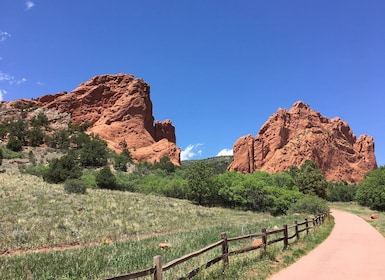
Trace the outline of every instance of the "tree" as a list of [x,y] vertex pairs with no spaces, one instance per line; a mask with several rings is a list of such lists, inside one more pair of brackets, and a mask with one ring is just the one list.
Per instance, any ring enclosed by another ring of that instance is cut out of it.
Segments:
[[328,184],[324,176],[321,172],[316,166],[314,162],[310,160],[306,160],[303,164],[299,170],[292,168],[290,170],[290,174],[294,175],[294,179],[296,184],[301,192],[305,194],[311,194],[316,195],[322,198],[326,198],[326,191]]
[[19,140],[21,141],[22,145],[26,144],[25,136],[26,134],[26,125],[25,121],[21,118],[18,119],[13,121],[9,123],[8,129],[11,137],[15,137]]
[[77,161],[76,153],[70,152],[64,156],[59,159],[54,159],[50,162],[48,171],[42,176],[44,180],[50,183],[61,183],[69,179],[77,179],[81,177],[82,173]]
[[198,161],[192,165],[187,175],[188,183],[189,187],[188,194],[189,199],[195,202],[200,205],[211,205],[215,204],[218,200],[218,193],[213,182],[213,170],[205,163],[201,161]]
[[28,131],[28,133],[29,145],[35,147],[39,146],[44,143],[45,134],[42,132],[40,128],[35,127]]
[[153,166],[154,169],[158,169],[156,168],[166,171],[167,173],[171,173],[175,171],[175,166],[171,161],[169,157],[165,156],[163,156],[160,160],[159,162],[155,162]]
[[39,112],[37,116],[32,117],[30,121],[31,126],[35,128],[39,128],[43,126],[44,127],[48,127],[49,123],[48,117],[42,112]]
[[118,188],[116,179],[115,175],[111,172],[110,167],[106,165],[97,173],[96,178],[96,183],[99,188],[104,189],[109,189],[114,190]]
[[114,168],[117,170],[125,172],[127,171],[127,165],[129,161],[127,157],[121,154],[120,155],[116,155],[114,159]]
[[374,210],[385,211],[385,165],[379,168],[372,171],[367,174],[362,182],[358,186],[356,194],[356,199],[359,204],[365,206],[369,207]]
[[80,153],[80,164],[85,167],[101,167],[107,164],[107,146],[106,142],[102,140],[97,136],[92,136],[91,140],[85,144]]
[[15,152],[20,152],[22,150],[23,146],[23,144],[21,140],[15,136],[11,136],[8,141],[6,148]]

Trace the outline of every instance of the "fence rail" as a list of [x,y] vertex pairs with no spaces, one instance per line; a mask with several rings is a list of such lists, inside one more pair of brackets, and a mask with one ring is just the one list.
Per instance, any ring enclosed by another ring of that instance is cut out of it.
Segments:
[[[154,280],[163,280],[163,272],[168,270],[191,259],[199,256],[217,247],[221,246],[222,250],[222,254],[218,256],[197,268],[194,269],[188,273],[185,277],[179,278],[179,280],[192,278],[202,270],[207,268],[223,260],[224,269],[229,265],[229,257],[240,254],[260,249],[266,250],[267,246],[282,241],[285,249],[289,244],[289,240],[294,239],[299,240],[301,232],[306,232],[307,235],[310,229],[315,228],[322,224],[327,217],[330,221],[330,212],[326,212],[316,216],[312,219],[311,223],[306,219],[302,222],[298,223],[296,220],[292,226],[285,225],[280,229],[275,229],[268,232],[264,227],[260,233],[256,233],[242,236],[228,238],[225,232],[221,233],[221,240],[207,246],[199,250],[186,255],[162,265],[162,260],[161,256],[155,256],[153,259],[153,267],[127,274],[107,279],[105,280],[124,280],[135,279],[152,275]],[[229,243],[249,239],[260,238],[262,243],[230,251],[229,250]],[[284,235],[270,240],[268,236],[276,235],[280,234]],[[293,234],[289,237],[289,229],[294,229]]]

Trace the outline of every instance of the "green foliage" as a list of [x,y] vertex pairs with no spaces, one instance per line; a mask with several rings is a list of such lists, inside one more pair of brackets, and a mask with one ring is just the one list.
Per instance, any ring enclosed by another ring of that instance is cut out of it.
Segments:
[[290,190],[276,186],[267,186],[265,188],[267,192],[267,199],[270,203],[268,209],[269,213],[275,216],[281,215],[285,215],[291,206],[304,196],[300,191],[296,190]]
[[97,173],[96,178],[96,183],[99,188],[104,189],[109,189],[113,190],[118,189],[117,181],[116,180],[115,176],[111,171],[109,167],[110,166],[105,166]]
[[231,171],[217,176],[214,181],[217,186],[219,195],[221,199],[221,203],[226,206],[235,207],[245,209],[249,209],[257,211],[267,211],[274,215],[278,215],[285,214],[291,204],[298,200],[303,195],[293,185],[291,177],[289,174],[271,175],[266,172],[257,171],[252,174],[246,174],[246,175]]
[[8,127],[6,123],[4,122],[0,122],[0,139],[4,139],[8,132]]
[[23,119],[19,118],[16,120],[12,120],[8,125],[8,130],[10,134],[11,138],[15,138],[14,137],[21,141],[22,145],[26,143],[25,139],[26,131],[27,126],[25,121]]
[[44,143],[45,134],[42,132],[40,128],[35,127],[33,128],[27,132],[27,136],[29,140],[29,145],[33,147],[35,147],[39,146]]
[[127,164],[129,163],[129,159],[124,155],[120,154],[121,155],[115,155],[114,159],[114,163],[113,165],[116,170],[126,172],[127,170]]
[[19,152],[22,151],[23,146],[23,142],[18,138],[15,136],[11,136],[9,139],[7,144],[6,147],[8,149],[15,152]]
[[216,156],[218,157],[213,157],[205,159],[197,160],[186,160],[181,162],[181,168],[183,169],[187,169],[191,167],[194,164],[199,161],[202,161],[210,167],[212,168],[214,174],[222,174],[226,172],[227,168],[232,161],[233,160],[233,156]]
[[326,201],[323,199],[315,195],[310,195],[308,194],[298,200],[289,208],[288,212],[291,213],[306,213],[315,215],[319,214],[323,212],[329,211],[329,208]]
[[64,189],[67,193],[84,194],[85,194],[87,189],[85,184],[82,180],[78,179],[69,179],[64,182]]
[[206,163],[199,161],[194,163],[189,170],[187,177],[189,189],[187,195],[189,199],[200,205],[211,205],[215,204],[218,198],[218,193],[217,189],[213,183],[213,175],[214,177],[213,170]]
[[36,165],[34,166],[29,166],[24,169],[24,172],[28,174],[40,177],[44,177],[44,176],[49,169],[49,167],[44,165]]
[[48,117],[42,112],[41,112],[36,116],[32,117],[30,121],[31,126],[35,128],[46,127],[48,127],[49,123]]
[[101,167],[106,165],[107,163],[107,146],[106,142],[100,139],[97,135],[93,135],[90,141],[86,143],[80,152],[80,164],[84,167]]
[[68,179],[76,179],[80,177],[82,173],[77,161],[76,154],[73,152],[71,152],[59,159],[54,159],[49,163],[49,168],[42,178],[49,183],[60,183],[65,181]]
[[360,205],[369,207],[374,210],[385,211],[385,165],[379,168],[370,172],[366,175],[364,179],[358,186],[356,194],[356,200]]
[[357,187],[358,186],[354,184],[350,184],[350,185],[345,182],[339,182],[335,183],[331,182],[328,186],[327,191],[327,197],[328,201],[335,202],[347,202],[354,201],[356,193]]
[[60,130],[56,132],[55,132],[49,140],[47,140],[48,143],[51,148],[56,148],[65,150],[69,148],[70,146],[70,141],[69,134],[67,130]]
[[155,162],[153,165],[153,169],[160,169],[165,171],[168,173],[174,172],[175,170],[175,166],[171,161],[169,157],[165,156],[163,156],[160,160],[159,162]]
[[125,156],[128,160],[129,163],[132,163],[133,162],[131,153],[130,152],[126,147],[122,152],[121,155]]
[[309,160],[306,160],[299,170],[297,167],[292,167],[289,172],[293,177],[297,186],[302,193],[316,195],[322,198],[326,198],[326,191],[328,184],[324,176],[321,172],[316,166],[314,162]]

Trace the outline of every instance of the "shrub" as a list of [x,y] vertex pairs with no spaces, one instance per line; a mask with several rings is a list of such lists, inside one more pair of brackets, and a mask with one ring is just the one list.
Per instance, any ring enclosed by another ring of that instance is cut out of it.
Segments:
[[291,213],[302,213],[315,214],[313,215],[319,214],[325,212],[329,210],[329,208],[326,201],[323,199],[315,195],[305,195],[305,196],[301,198],[290,207],[288,212]]
[[107,164],[107,143],[99,138],[98,136],[93,136],[93,137],[89,142],[85,144],[80,153],[80,164],[85,167],[101,167]]
[[352,184],[353,185],[343,184],[345,183],[335,184],[331,183],[328,187],[327,192],[328,201],[335,202],[347,202],[354,201],[356,193],[357,187],[356,185]]
[[25,168],[23,172],[27,173],[28,174],[40,177],[43,177],[45,174],[49,169],[47,166],[43,165],[38,165],[34,166],[29,166]]
[[367,206],[374,210],[385,211],[385,165],[379,168],[370,172],[366,175],[364,179],[359,185],[357,189],[356,196],[357,201],[360,205]]
[[44,143],[45,134],[38,128],[31,128],[33,129],[29,130],[27,134],[29,141],[30,146],[36,147]]
[[76,154],[72,152],[64,156],[59,159],[53,159],[49,165],[49,169],[45,173],[43,177],[44,180],[51,183],[60,183],[65,181],[68,179],[76,179],[80,177],[82,173],[78,164],[76,160]]
[[105,166],[97,173],[96,178],[96,183],[99,188],[104,189],[109,189],[113,190],[117,189],[118,186],[117,183],[115,176],[111,171],[109,167],[110,166]]
[[87,189],[85,184],[82,180],[76,179],[69,179],[64,182],[64,190],[68,193],[85,194]]
[[6,148],[15,152],[20,152],[22,150],[23,144],[21,140],[14,136],[11,136],[6,146]]
[[127,165],[129,161],[127,157],[121,154],[122,155],[116,155],[114,159],[114,165],[113,165],[116,170],[126,172],[127,170]]
[[175,166],[171,161],[169,157],[165,156],[163,156],[160,160],[159,162],[155,162],[153,166],[154,169],[160,169],[166,171],[167,173],[171,173],[175,171]]

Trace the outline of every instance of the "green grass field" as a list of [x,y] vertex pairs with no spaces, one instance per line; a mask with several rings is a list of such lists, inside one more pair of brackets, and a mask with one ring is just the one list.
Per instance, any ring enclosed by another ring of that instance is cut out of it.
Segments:
[[[194,205],[187,201],[155,196],[124,192],[93,189],[88,189],[85,195],[65,193],[62,185],[47,184],[37,177],[19,173],[16,167],[7,166],[6,171],[0,175],[0,279],[102,279],[151,267],[154,256],[161,255],[164,263],[202,248],[219,240],[221,231],[232,237],[258,232],[264,227],[270,229],[303,220],[306,216],[293,216],[273,217],[267,214],[219,208],[208,208]],[[254,252],[230,259],[230,268],[224,272],[228,279],[263,279],[272,272],[287,265],[323,240],[333,226],[329,225],[303,239],[296,245],[291,246],[288,250],[282,251],[282,246],[271,246],[266,254]],[[165,273],[166,280],[180,277],[205,261],[200,257]],[[219,264],[197,276],[197,279],[216,279],[222,275],[222,265]],[[160,250],[157,245],[161,242],[171,243],[173,247],[168,250]],[[210,258],[210,254],[219,254],[214,251],[204,257]],[[250,239],[244,246],[252,244]]]

